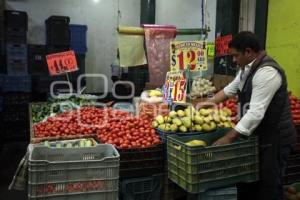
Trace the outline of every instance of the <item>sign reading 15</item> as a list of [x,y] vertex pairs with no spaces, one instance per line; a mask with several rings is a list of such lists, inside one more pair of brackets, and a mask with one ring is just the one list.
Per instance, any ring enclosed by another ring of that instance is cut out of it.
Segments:
[[195,70],[197,65],[204,62],[205,60],[205,55],[204,50],[200,49],[196,49],[198,50],[188,50],[186,51],[180,50],[177,52],[176,53],[178,54],[173,54],[171,58],[171,63],[172,67],[176,67],[180,69],[178,70],[182,70],[184,69],[188,66],[190,66],[190,70]]
[[174,83],[174,87],[172,91],[172,96],[173,102],[185,102],[186,100],[186,80],[184,79],[180,80],[179,80]]

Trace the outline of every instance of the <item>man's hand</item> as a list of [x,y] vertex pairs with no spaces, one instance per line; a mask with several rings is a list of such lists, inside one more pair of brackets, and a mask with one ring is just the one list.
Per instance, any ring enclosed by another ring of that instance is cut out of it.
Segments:
[[214,141],[213,146],[218,146],[230,144],[234,142],[236,138],[237,139],[239,135],[239,133],[234,129],[233,129],[229,131],[226,135],[219,139],[215,142]]

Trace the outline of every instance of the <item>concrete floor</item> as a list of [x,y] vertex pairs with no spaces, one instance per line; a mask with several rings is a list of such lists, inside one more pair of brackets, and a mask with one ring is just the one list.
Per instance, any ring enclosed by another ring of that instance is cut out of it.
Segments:
[[23,191],[24,192],[16,191],[10,191],[9,192],[8,187],[12,179],[20,161],[24,155],[26,151],[28,143],[26,142],[12,142],[14,143],[9,143],[4,145],[0,153],[0,163],[1,161],[0,170],[0,200],[26,200],[27,198],[27,192]]

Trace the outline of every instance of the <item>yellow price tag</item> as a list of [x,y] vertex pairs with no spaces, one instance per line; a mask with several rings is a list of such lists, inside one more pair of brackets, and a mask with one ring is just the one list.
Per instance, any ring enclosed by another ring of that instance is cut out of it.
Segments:
[[206,46],[204,41],[172,41],[170,44],[170,56],[171,70],[174,71],[187,69],[188,65],[189,66],[191,71],[196,71],[207,70],[207,51]]
[[207,44],[207,53],[208,57],[214,57],[215,55],[215,45],[213,44]]

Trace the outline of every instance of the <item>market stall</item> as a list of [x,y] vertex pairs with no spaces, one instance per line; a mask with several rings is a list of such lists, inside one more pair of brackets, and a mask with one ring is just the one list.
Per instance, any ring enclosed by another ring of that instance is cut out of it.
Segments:
[[[225,199],[237,200],[237,185],[241,183],[254,183],[260,180],[259,141],[257,136],[240,136],[232,144],[216,145],[217,141],[236,126],[241,117],[237,96],[215,105],[209,100],[234,79],[235,68],[228,50],[228,44],[232,39],[232,35],[218,36],[214,42],[208,42],[207,37],[211,30],[204,20],[204,12],[206,1],[202,1],[202,21],[201,28],[179,28],[174,25],[143,24],[139,27],[120,26],[119,22],[114,30],[118,51],[117,60],[112,65],[112,76],[113,84],[109,95],[106,90],[99,93],[89,92],[86,86],[86,78],[101,78],[105,89],[111,84],[103,74],[85,73],[85,60],[88,49],[87,37],[88,25],[70,24],[70,18],[66,16],[51,16],[45,20],[46,34],[46,45],[29,45],[28,50],[28,70],[26,65],[27,59],[26,35],[28,23],[27,13],[16,11],[6,11],[6,19],[13,22],[6,26],[7,54],[8,65],[6,74],[0,75],[0,92],[5,93],[0,98],[0,111],[3,116],[3,129],[8,136],[18,131],[13,128],[21,124],[29,143],[27,150],[16,171],[9,189],[26,191],[29,200],[80,200],[84,199],[127,200]],[[295,150],[288,160],[288,166],[284,178],[285,194],[288,199],[295,199],[299,197],[300,165],[300,100],[290,91],[289,98],[293,122],[298,132],[298,143]],[[218,59],[218,67],[231,73],[220,74],[214,73],[214,66],[208,63]],[[177,35],[184,36],[196,35],[199,39],[178,39]],[[15,16],[21,24],[13,24]],[[22,61],[18,64],[14,63],[17,59]],[[123,86],[116,89],[118,84]]]

